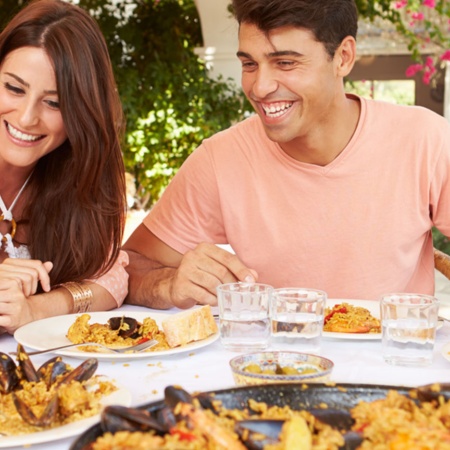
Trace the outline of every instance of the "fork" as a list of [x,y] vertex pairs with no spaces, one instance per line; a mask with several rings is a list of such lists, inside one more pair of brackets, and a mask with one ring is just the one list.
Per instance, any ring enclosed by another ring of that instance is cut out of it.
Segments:
[[[126,347],[116,348],[112,348],[99,343],[94,343],[86,342],[88,343],[70,344],[38,351],[28,352],[26,353],[30,356],[52,352],[68,348],[92,346],[96,346],[104,349],[114,353],[129,353],[141,352],[158,344],[158,340],[152,339],[141,343]],[[10,352],[11,355],[17,355],[17,352]]]

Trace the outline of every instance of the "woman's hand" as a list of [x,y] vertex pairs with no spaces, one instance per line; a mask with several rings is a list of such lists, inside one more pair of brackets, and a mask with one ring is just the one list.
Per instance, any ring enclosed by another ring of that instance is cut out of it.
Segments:
[[0,266],[0,331],[3,327],[7,332],[12,333],[19,327],[36,319],[34,316],[32,305],[33,300],[28,298],[36,293],[39,281],[43,289],[47,293],[50,289],[50,279],[48,274],[54,265],[50,262],[43,263],[37,260],[11,259],[6,259]]
[[43,263],[38,260],[19,259],[7,258],[0,265],[0,280],[15,280],[22,286],[22,290],[25,296],[28,297],[36,293],[39,281],[44,292],[49,292],[51,288],[49,273],[54,265],[50,262]]

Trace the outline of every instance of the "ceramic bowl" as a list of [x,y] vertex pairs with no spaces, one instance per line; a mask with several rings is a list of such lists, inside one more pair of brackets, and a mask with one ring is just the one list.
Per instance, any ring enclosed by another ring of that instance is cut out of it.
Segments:
[[240,355],[230,360],[229,364],[231,368],[235,382],[238,386],[242,386],[260,384],[283,383],[299,383],[326,382],[333,368],[334,364],[331,360],[315,355],[305,353],[289,351],[266,351]]

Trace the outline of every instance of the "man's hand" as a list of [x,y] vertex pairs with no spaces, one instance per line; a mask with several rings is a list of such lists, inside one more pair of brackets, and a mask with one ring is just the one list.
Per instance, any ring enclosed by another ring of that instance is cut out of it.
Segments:
[[235,255],[213,244],[207,243],[201,243],[193,250],[187,251],[184,255],[175,250],[153,234],[145,225],[141,224],[137,227],[123,247],[129,253],[130,263],[127,269],[130,276],[129,281],[129,294],[126,300],[128,303],[161,309],[165,309],[175,306],[181,308],[188,308],[198,303],[213,305],[217,304],[216,294],[215,290],[217,286],[224,283],[240,281],[252,282],[256,281],[258,276],[256,272],[248,267]]
[[253,282],[257,281],[257,273],[244,265],[237,256],[212,244],[206,243],[201,243],[193,250],[186,252],[181,261],[180,265],[171,278],[167,280],[170,296],[174,305],[180,308],[189,308],[197,303],[215,305],[217,304],[216,293],[216,289],[220,284],[229,283],[240,281]]

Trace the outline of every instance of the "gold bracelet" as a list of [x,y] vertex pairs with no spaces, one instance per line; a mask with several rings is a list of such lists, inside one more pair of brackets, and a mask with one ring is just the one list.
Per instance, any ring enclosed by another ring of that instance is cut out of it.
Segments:
[[92,306],[93,294],[91,289],[87,286],[79,283],[73,282],[67,282],[59,285],[60,287],[64,287],[69,291],[72,296],[73,300],[73,313],[82,313],[90,311]]

